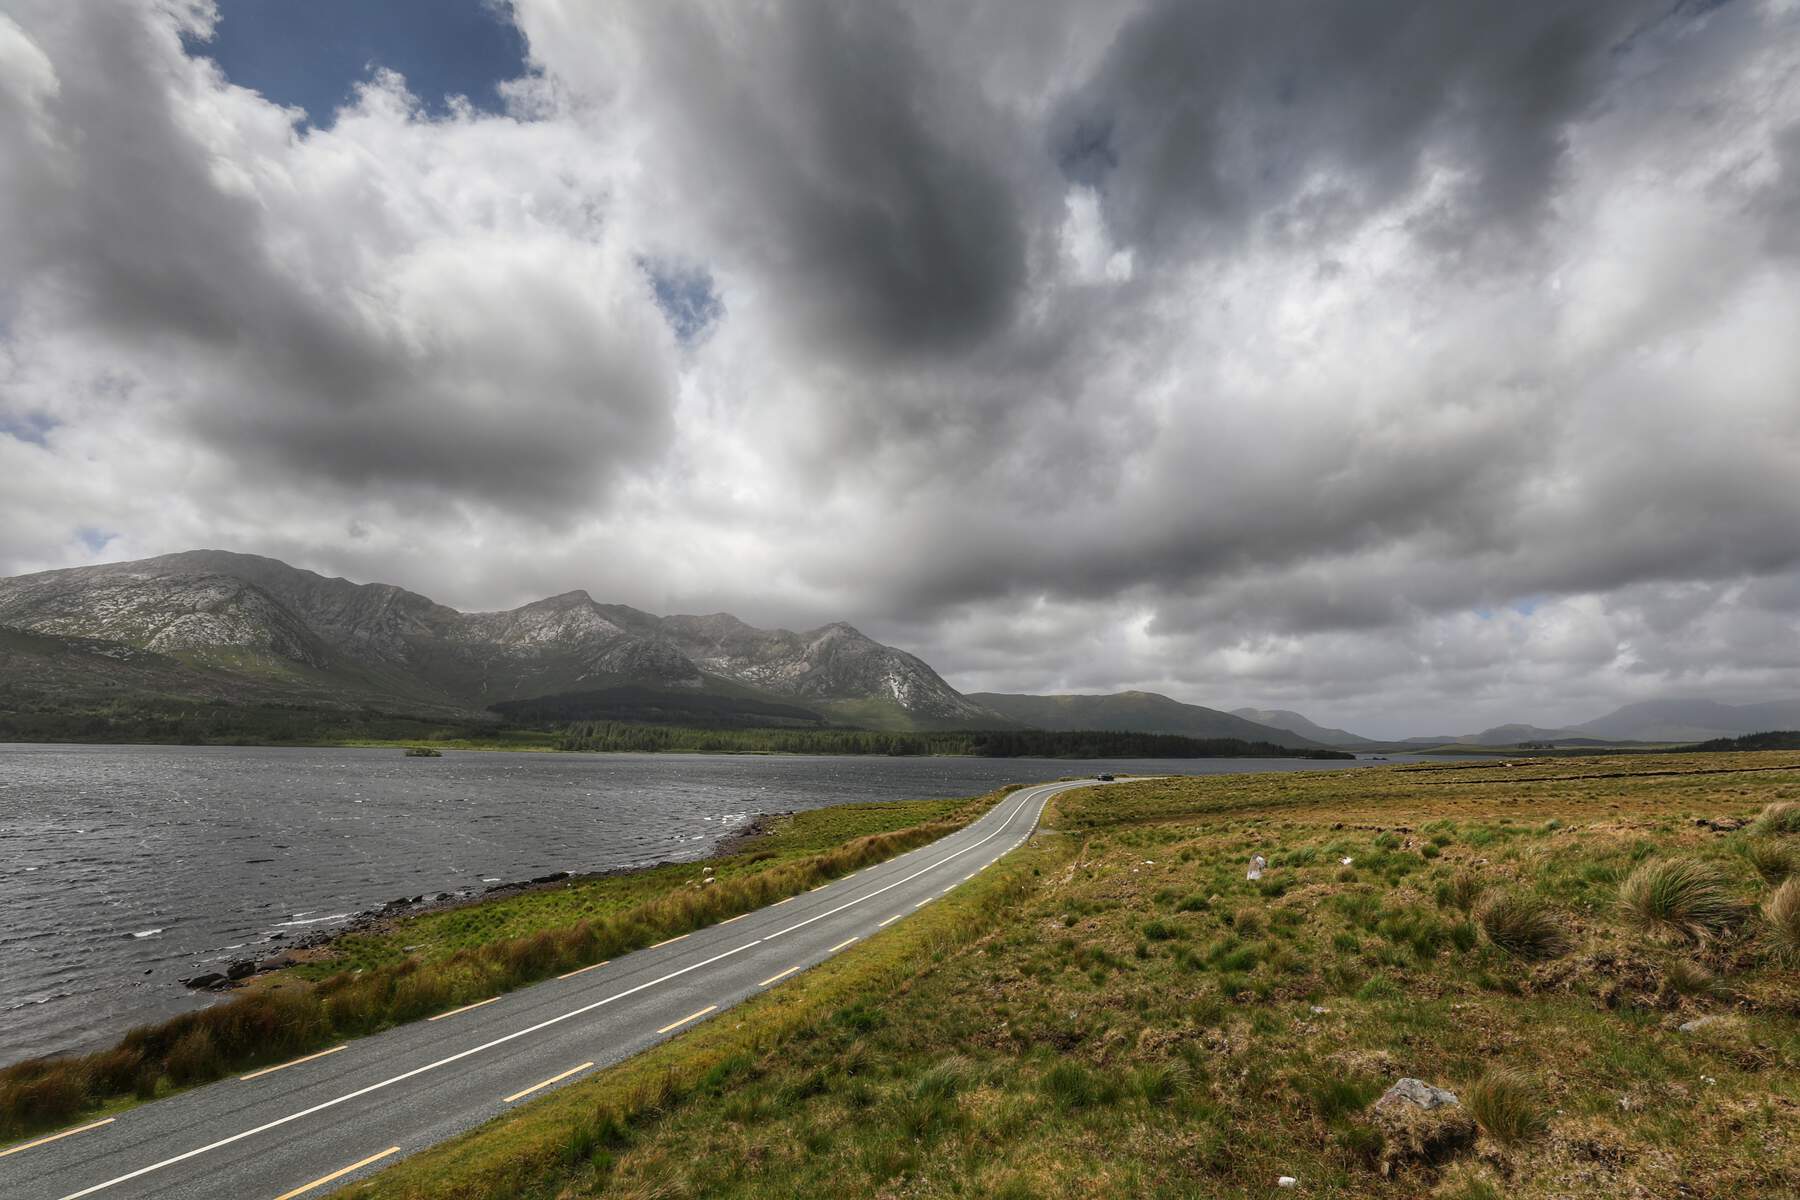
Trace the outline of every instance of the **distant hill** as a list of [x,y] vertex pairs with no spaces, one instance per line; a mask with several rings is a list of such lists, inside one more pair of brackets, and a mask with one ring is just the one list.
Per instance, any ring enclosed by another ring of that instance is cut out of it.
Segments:
[[1363,737],[1342,729],[1320,726],[1300,713],[1289,710],[1273,710],[1250,708],[1232,709],[1232,715],[1263,725],[1292,732],[1321,744],[1344,747],[1374,745],[1379,744],[1376,740]]
[[1505,746],[1528,742],[1544,742],[1580,738],[1582,734],[1574,730],[1546,728],[1528,724],[1514,723],[1493,727],[1459,739],[1464,744],[1491,746]]
[[[0,703],[4,709],[184,702],[288,704],[472,717],[499,703],[631,687],[681,697],[710,694],[741,702],[748,712],[770,703],[861,726],[908,729],[1005,728],[1006,719],[959,694],[922,660],[837,622],[804,632],[755,628],[727,614],[661,617],[574,591],[501,612],[463,613],[393,585],[329,578],[268,558],[216,551],[192,551],[142,561],[46,572],[0,580]],[[631,693],[614,693],[613,712]]]
[[1736,706],[1705,700],[1665,699],[1628,704],[1603,717],[1567,727],[1549,728],[1523,723],[1502,724],[1473,734],[1407,738],[1406,745],[1433,745],[1508,746],[1533,742],[1553,742],[1562,746],[1602,745],[1622,743],[1689,743],[1734,738],[1765,731],[1800,728],[1800,699]]
[[967,698],[1023,726],[1054,731],[1114,731],[1174,734],[1197,738],[1235,738],[1300,749],[1319,747],[1319,742],[1286,729],[1254,722],[1230,713],[1181,702],[1157,693],[1131,691],[1100,695],[1040,695],[972,692]]
[[1681,747],[1685,750],[1703,752],[1728,752],[1786,750],[1800,750],[1800,731],[1792,730],[1762,732],[1733,738],[1712,739],[1696,745]]
[[1706,700],[1664,699],[1626,705],[1609,714],[1574,727],[1583,734],[1613,739],[1659,742],[1693,742],[1741,736],[1765,731],[1800,728],[1800,699],[1734,706]]

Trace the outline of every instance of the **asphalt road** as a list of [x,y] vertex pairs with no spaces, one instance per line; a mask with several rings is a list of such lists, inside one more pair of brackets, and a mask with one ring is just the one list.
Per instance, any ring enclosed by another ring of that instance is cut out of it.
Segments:
[[1030,837],[1049,796],[1088,781],[1037,786],[1014,793],[969,826],[938,841],[796,897],[640,951],[464,1009],[358,1040],[291,1064],[228,1079],[126,1111],[116,1118],[0,1150],[0,1196],[7,1200],[75,1200],[79,1198],[186,1200],[277,1200],[321,1195],[682,1032],[872,936],[945,893]]

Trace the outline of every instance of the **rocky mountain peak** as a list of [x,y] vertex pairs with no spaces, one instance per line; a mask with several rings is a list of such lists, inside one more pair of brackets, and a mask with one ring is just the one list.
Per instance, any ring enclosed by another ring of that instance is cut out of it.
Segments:
[[337,686],[363,704],[380,695],[474,710],[499,702],[635,684],[801,701],[822,711],[845,705],[844,718],[861,722],[1004,725],[1005,719],[960,695],[920,659],[870,639],[848,623],[834,622],[805,633],[753,627],[730,614],[661,617],[622,605],[601,604],[580,588],[504,611],[463,613],[391,584],[352,584],[259,556],[203,549],[136,562],[64,570],[0,580],[0,625],[176,654],[226,666],[247,650],[267,664],[253,682],[261,688],[289,667],[309,670],[308,687]]

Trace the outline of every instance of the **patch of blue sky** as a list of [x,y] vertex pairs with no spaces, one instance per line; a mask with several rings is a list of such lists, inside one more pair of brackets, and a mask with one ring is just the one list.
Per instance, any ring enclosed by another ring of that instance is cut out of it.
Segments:
[[0,434],[41,446],[47,445],[47,435],[60,424],[46,415],[32,412],[11,414],[0,412]]
[[104,549],[107,544],[118,536],[116,533],[106,532],[97,528],[84,526],[77,529],[77,536],[90,552],[97,553]]
[[190,43],[188,52],[212,58],[233,83],[255,90],[271,101],[305,109],[309,125],[329,127],[339,109],[353,100],[356,87],[382,68],[398,72],[428,111],[439,116],[449,111],[449,98],[462,95],[477,110],[493,112],[503,109],[499,85],[527,73],[526,42],[513,20],[508,0],[221,0],[212,40]]
[[683,345],[692,345],[702,338],[724,315],[724,305],[716,290],[710,273],[703,269],[645,259],[638,263],[650,282],[656,302],[670,327]]

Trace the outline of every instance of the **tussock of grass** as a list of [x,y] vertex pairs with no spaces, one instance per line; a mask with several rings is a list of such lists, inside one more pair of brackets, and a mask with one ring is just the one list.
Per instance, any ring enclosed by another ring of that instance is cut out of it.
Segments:
[[1800,872],[1800,850],[1782,839],[1768,838],[1754,838],[1740,844],[1740,852],[1766,884],[1775,885]]
[[1742,914],[1722,873],[1714,865],[1697,859],[1657,859],[1640,864],[1620,885],[1619,902],[1626,919],[1638,929],[1664,939],[1702,942],[1726,932]]
[[1800,875],[1788,879],[1773,890],[1761,907],[1767,937],[1772,948],[1778,956],[1791,963],[1800,964]]
[[1496,889],[1485,894],[1476,907],[1475,915],[1477,922],[1491,943],[1507,953],[1523,959],[1548,959],[1567,953],[1570,941],[1555,915],[1540,900],[1515,892]]
[[1673,990],[1684,995],[1705,995],[1718,991],[1719,983],[1717,976],[1703,964],[1687,959],[1676,959],[1666,964],[1665,973]]
[[1800,802],[1788,801],[1776,801],[1766,804],[1750,827],[1751,833],[1759,836],[1800,835]]
[[1506,1145],[1517,1145],[1542,1133],[1548,1124],[1536,1085],[1522,1073],[1502,1067],[1488,1072],[1467,1089],[1463,1099],[1471,1114],[1485,1133]]
[[1455,908],[1465,912],[1471,911],[1482,890],[1481,882],[1477,876],[1467,871],[1459,871],[1438,885],[1436,898],[1440,907]]

